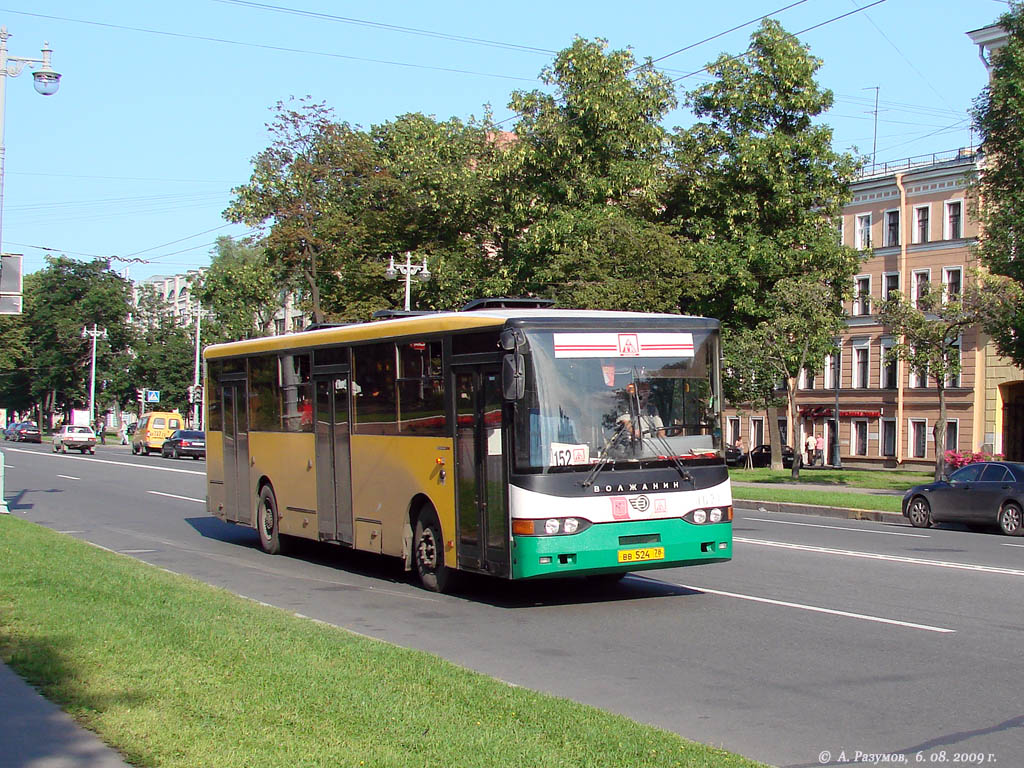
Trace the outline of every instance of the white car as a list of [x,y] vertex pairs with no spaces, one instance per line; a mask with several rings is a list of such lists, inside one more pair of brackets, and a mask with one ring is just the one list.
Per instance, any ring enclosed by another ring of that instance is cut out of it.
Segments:
[[95,447],[97,440],[95,433],[89,426],[65,425],[53,436],[53,451],[67,453],[69,449],[79,450],[83,453],[95,454]]

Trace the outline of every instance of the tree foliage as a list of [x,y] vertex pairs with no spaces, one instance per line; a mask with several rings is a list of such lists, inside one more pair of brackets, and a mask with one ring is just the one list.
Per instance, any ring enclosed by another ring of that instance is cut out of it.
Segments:
[[948,295],[942,285],[930,285],[912,302],[898,292],[894,292],[881,304],[878,320],[899,337],[888,352],[889,360],[902,360],[907,362],[911,370],[929,377],[935,384],[940,414],[932,427],[935,450],[935,479],[940,480],[944,467],[944,452],[947,415],[946,391],[961,372],[961,335],[972,327],[997,328],[1004,324],[1008,315],[1017,312],[1024,295],[1018,285],[1008,278],[974,272],[960,294]]
[[88,406],[92,340],[82,336],[83,327],[95,325],[107,331],[107,338],[98,340],[96,359],[97,403],[122,402],[130,397],[130,388],[125,372],[134,334],[129,323],[130,284],[111,270],[105,261],[80,262],[63,257],[47,257],[47,267],[25,277],[25,320],[33,369],[29,387],[31,399],[43,404],[44,422],[49,423],[53,412]]
[[[993,273],[1007,276],[1024,286],[1024,165],[1020,162],[1024,154],[1024,5],[1014,0],[998,22],[1007,33],[1007,45],[993,52],[990,83],[975,102],[974,123],[979,132],[986,162],[978,184],[980,192],[979,217],[982,227],[979,246],[980,261]],[[1019,366],[1024,366],[1024,305],[1019,305],[1003,327],[991,329],[1000,353],[1009,357]]]
[[212,314],[208,322],[204,316],[205,331],[202,325],[200,329],[206,343],[250,338],[268,334],[276,311],[280,308],[281,280],[271,265],[263,248],[237,242],[227,237],[219,237],[217,241],[210,267],[200,275],[193,278],[192,293],[200,305]]

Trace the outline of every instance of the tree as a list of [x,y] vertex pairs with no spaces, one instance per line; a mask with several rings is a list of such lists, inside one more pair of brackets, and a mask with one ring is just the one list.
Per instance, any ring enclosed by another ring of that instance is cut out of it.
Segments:
[[300,279],[308,293],[314,323],[325,319],[320,298],[320,275],[333,273],[339,261],[338,245],[346,234],[339,227],[340,217],[333,215],[339,187],[348,183],[354,169],[356,182],[372,171],[372,163],[353,168],[353,144],[362,150],[361,157],[371,157],[365,135],[345,124],[334,122],[331,111],[323,103],[315,104],[303,99],[295,110],[279,101],[275,108],[276,116],[268,126],[273,139],[270,146],[253,159],[253,171],[249,183],[233,189],[234,198],[224,214],[228,220],[255,226],[271,225],[264,242],[272,264],[279,265],[284,274]]
[[265,250],[257,246],[236,242],[228,237],[221,237],[217,240],[210,266],[205,272],[193,278],[192,293],[201,306],[211,311],[213,316],[205,328],[205,339],[209,342],[244,339],[267,334],[280,303],[277,299],[281,292],[281,282],[270,265]]
[[135,387],[160,391],[160,410],[178,410],[183,413],[187,412],[187,391],[193,380],[195,351],[193,335],[187,328],[181,326],[152,288],[148,288],[140,295],[134,318],[136,334],[133,345],[134,353],[129,362],[128,374]]
[[678,311],[687,284],[682,278],[691,272],[685,252],[671,239],[669,230],[658,220],[664,179],[666,133],[660,122],[676,104],[673,83],[648,62],[638,66],[630,51],[608,50],[606,41],[577,39],[541,72],[541,80],[555,91],[514,92],[508,106],[521,116],[512,138],[500,143],[493,170],[492,192],[497,204],[492,218],[495,261],[503,269],[511,291],[547,294],[568,305]]
[[889,349],[887,360],[905,360],[911,370],[934,380],[939,404],[939,416],[934,425],[933,438],[935,449],[935,481],[940,480],[944,469],[944,450],[947,415],[946,392],[952,380],[959,378],[961,367],[961,335],[972,327],[996,328],[1004,324],[1008,314],[1017,312],[1024,294],[1019,285],[1006,278],[974,272],[960,294],[947,296],[944,286],[930,285],[912,302],[898,292],[894,292],[881,304],[878,320],[900,339]]
[[[739,334],[746,344],[759,351],[760,363],[774,374],[774,380],[784,382],[786,396],[788,419],[794,438],[797,421],[796,394],[800,374],[806,369],[820,363],[824,357],[835,349],[835,339],[843,328],[842,303],[843,295],[828,281],[811,275],[782,279],[777,282],[772,295],[766,298],[767,309],[772,314],[752,329]],[[794,457],[792,468],[792,478],[799,478],[801,448],[793,441]],[[773,439],[773,464],[776,446]]]
[[130,285],[103,261],[81,262],[62,257],[47,257],[47,267],[25,277],[25,321],[28,333],[31,358],[34,368],[30,389],[32,399],[42,404],[43,421],[48,427],[52,422],[52,413],[57,410],[69,413],[71,408],[84,406],[88,401],[88,385],[91,372],[92,339],[82,337],[82,328],[94,324],[107,330],[107,338],[98,342],[96,362],[97,401],[124,400],[129,388],[125,370],[132,334],[128,319],[130,306]]
[[[840,244],[835,225],[846,201],[857,164],[852,156],[831,150],[832,129],[814,121],[832,105],[832,93],[819,87],[814,77],[822,62],[775,21],[766,19],[752,36],[749,50],[742,56],[721,56],[707,68],[714,80],[697,88],[687,99],[700,121],[672,137],[671,163],[664,217],[687,245],[696,271],[706,279],[701,298],[688,309],[719,318],[742,350],[763,347],[779,377],[791,386],[802,367],[819,368],[843,316],[842,304],[858,268],[859,253]],[[772,467],[781,468],[781,455],[773,450]],[[796,427],[791,401],[790,425]],[[803,295],[792,286],[807,286]]]
[[[982,263],[993,273],[1007,276],[1024,286],[1024,165],[1020,162],[1024,143],[1024,6],[1016,0],[1012,0],[1008,11],[997,21],[1007,34],[1007,44],[992,53],[991,81],[976,101],[973,112],[974,124],[979,132],[986,163],[977,185],[980,192],[978,212],[982,228],[979,243],[979,253]],[[1001,354],[1010,358],[1019,366],[1024,366],[1024,305],[1019,305],[1002,328],[993,328],[993,337]]]

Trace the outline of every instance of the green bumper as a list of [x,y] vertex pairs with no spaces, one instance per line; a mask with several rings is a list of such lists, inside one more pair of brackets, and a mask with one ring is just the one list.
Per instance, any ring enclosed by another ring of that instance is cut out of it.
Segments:
[[[633,521],[595,524],[578,534],[549,536],[512,536],[512,578],[521,579],[627,572],[722,562],[732,559],[732,523],[696,525],[681,519],[662,519],[654,521]],[[619,553],[628,550],[645,550],[657,547],[665,548],[663,559],[628,562],[619,562]]]

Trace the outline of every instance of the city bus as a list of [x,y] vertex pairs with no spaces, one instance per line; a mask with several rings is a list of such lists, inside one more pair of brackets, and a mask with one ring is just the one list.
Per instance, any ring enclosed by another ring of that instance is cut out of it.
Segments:
[[310,539],[402,559],[428,590],[446,591],[462,571],[515,580],[581,576],[612,582],[633,571],[723,562],[731,558],[733,508],[721,429],[719,322],[713,319],[665,314],[553,309],[542,301],[478,300],[455,312],[405,313],[367,323],[317,328],[293,334],[213,345],[205,349],[208,512],[224,521],[256,528],[263,550],[276,555],[289,537]]

